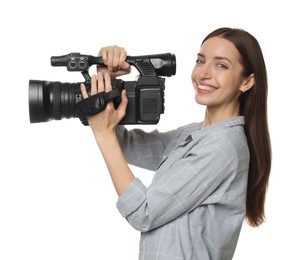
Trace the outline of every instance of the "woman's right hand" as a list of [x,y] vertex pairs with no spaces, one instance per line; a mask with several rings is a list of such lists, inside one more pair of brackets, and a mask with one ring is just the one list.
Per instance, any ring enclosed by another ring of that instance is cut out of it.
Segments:
[[112,46],[102,47],[97,55],[101,56],[106,67],[102,66],[97,66],[97,71],[102,73],[103,74],[107,72],[109,72],[111,78],[116,78],[114,77],[125,75],[130,73],[131,69],[130,64],[126,62],[127,53],[123,47],[120,47],[116,45]]

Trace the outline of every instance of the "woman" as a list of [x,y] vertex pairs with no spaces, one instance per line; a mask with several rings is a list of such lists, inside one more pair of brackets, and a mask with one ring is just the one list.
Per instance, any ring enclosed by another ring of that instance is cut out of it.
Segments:
[[[98,145],[103,155],[119,198],[117,208],[133,227],[141,232],[139,259],[232,259],[238,239],[242,224],[245,218],[251,226],[259,226],[264,220],[264,203],[271,164],[271,152],[267,118],[267,78],[265,65],[261,49],[256,39],[244,30],[228,28],[220,28],[209,34],[202,43],[191,78],[197,104],[207,106],[203,123],[193,123],[165,133],[155,131],[148,133],[138,130],[127,131],[123,126],[116,127],[125,114],[127,103],[126,92],[122,91],[122,102],[115,111],[113,104],[109,103],[104,111],[88,119]],[[104,91],[112,90],[110,77],[126,73],[130,66],[125,62],[126,54],[124,49],[117,46],[101,48],[100,53],[108,69],[99,69],[98,75],[92,77],[91,95]],[[135,178],[127,163],[156,171],[152,182],[147,189],[139,179]],[[83,84],[81,89],[84,99],[89,97]]]

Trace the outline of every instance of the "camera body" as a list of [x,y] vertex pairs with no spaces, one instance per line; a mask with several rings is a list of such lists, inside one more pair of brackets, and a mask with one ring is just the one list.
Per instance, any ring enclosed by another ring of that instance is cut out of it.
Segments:
[[[127,94],[128,102],[126,114],[120,124],[158,124],[160,116],[164,111],[164,101],[165,79],[159,76],[165,76],[169,77],[176,74],[176,64],[175,55],[169,53],[161,54],[137,56],[127,56],[126,60],[131,66],[135,66],[140,74],[137,81],[124,81],[120,79],[112,79],[112,90],[120,94],[112,98],[116,109],[120,102],[121,91],[125,89]],[[81,82],[77,83],[66,83],[35,80],[29,80],[29,110],[31,123],[46,122],[50,120],[59,120],[63,118],[74,118],[79,117],[83,123],[87,122],[86,118],[82,118],[79,108],[83,100],[80,88]],[[71,53],[67,55],[51,57],[51,66],[66,66],[68,71],[80,71],[85,79],[84,83],[89,94],[91,87],[91,78],[88,71],[92,65],[105,66],[101,57],[96,57],[89,55],[83,55],[79,53]]]
[[[128,102],[126,113],[120,124],[154,124],[159,123],[160,115],[164,113],[164,101],[165,79],[160,77],[152,76],[140,76],[137,81],[132,81],[112,80],[112,89],[117,88],[121,92],[124,88],[127,94]],[[114,100],[115,107],[118,107],[119,101],[115,102]]]

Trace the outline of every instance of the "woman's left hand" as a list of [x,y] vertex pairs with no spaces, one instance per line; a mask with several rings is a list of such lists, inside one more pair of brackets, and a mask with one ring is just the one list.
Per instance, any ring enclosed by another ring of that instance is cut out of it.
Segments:
[[[95,115],[88,118],[88,122],[96,138],[106,138],[107,135],[111,134],[115,134],[115,128],[119,123],[125,115],[128,101],[125,90],[123,90],[121,94],[121,102],[116,110],[114,106],[113,101],[108,102],[105,109],[101,112]],[[102,74],[102,72],[98,72],[98,74],[92,76],[91,87],[91,95],[94,95],[100,92],[109,92],[112,90],[111,79],[109,73]],[[89,97],[84,84],[81,84],[81,91],[84,99]]]

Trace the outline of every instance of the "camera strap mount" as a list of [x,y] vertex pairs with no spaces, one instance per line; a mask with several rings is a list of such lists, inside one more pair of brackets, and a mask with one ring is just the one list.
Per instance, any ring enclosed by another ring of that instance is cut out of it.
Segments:
[[111,90],[113,91],[107,92],[101,92],[91,96],[82,100],[76,104],[77,112],[78,116],[83,124],[87,126],[88,124],[89,126],[87,118],[88,117],[92,116],[104,110],[107,104],[110,100],[116,100],[117,102],[120,101],[120,92],[116,89]]

